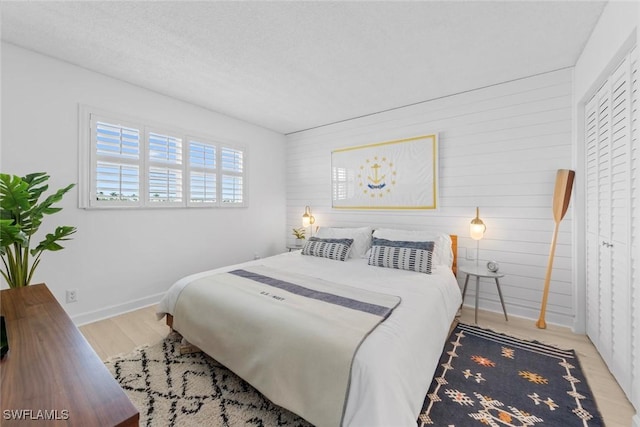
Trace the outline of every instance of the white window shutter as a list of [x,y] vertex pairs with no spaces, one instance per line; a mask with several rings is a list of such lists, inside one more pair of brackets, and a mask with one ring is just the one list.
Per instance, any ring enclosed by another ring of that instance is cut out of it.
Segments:
[[92,113],[90,117],[92,157],[91,168],[91,186],[89,202],[90,206],[140,206],[141,182],[140,177],[141,131],[138,125],[105,119]]
[[183,204],[183,149],[182,138],[164,133],[149,131],[147,133],[148,155],[149,168],[148,173],[148,190],[147,199],[151,204],[168,205],[179,205]]
[[182,131],[143,124],[131,119],[121,120],[114,115],[81,105],[79,111],[80,156],[79,173],[79,207],[87,208],[217,207],[221,206],[242,207],[247,206],[246,149],[221,144],[210,138],[192,138]]
[[243,150],[229,147],[221,147],[221,199],[222,205],[232,206],[233,205],[239,206],[245,204],[244,159],[245,155]]
[[191,206],[199,206],[214,205],[218,202],[217,191],[217,149],[216,144],[189,139],[189,160],[188,164],[189,178],[189,197],[188,204]]

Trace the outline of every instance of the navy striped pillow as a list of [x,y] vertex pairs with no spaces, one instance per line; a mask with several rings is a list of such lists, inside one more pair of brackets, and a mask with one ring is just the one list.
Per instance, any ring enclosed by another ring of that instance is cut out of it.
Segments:
[[390,268],[400,269],[431,274],[434,242],[430,241],[419,242],[403,241],[393,241],[373,237],[372,246],[368,261],[368,265]]
[[327,258],[341,261],[345,261],[348,256],[354,240],[352,239],[323,239],[315,237],[311,237],[302,250],[302,254]]

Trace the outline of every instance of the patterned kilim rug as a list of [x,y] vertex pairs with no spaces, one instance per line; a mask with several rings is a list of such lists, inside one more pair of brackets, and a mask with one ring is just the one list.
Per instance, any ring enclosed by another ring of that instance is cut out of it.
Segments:
[[554,427],[589,426],[604,426],[603,422],[576,356],[574,350],[562,350],[533,341],[525,341],[474,326],[459,324],[452,333],[445,347],[418,421],[422,427],[434,425],[451,427],[474,426],[550,426]]
[[[561,350],[534,342],[520,340],[476,327],[460,324],[454,331],[445,347],[435,376],[417,423],[421,426],[461,427],[466,426],[537,426],[557,427],[604,426],[574,352]],[[107,361],[107,366],[139,411],[141,426],[263,426],[312,427],[306,421],[269,401],[252,387],[216,361],[202,353],[179,355],[179,336],[172,334],[158,344],[137,350],[132,354]]]

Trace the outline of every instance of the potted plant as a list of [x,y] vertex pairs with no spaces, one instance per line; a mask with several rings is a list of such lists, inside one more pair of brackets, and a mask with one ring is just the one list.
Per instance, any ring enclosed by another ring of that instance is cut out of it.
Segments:
[[59,242],[69,240],[71,235],[76,232],[76,227],[68,226],[58,226],[53,233],[46,234],[45,238],[31,249],[31,238],[38,230],[44,219],[44,215],[50,215],[58,212],[63,208],[53,207],[76,184],[71,184],[46,197],[40,204],[39,199],[48,188],[46,182],[50,177],[44,172],[38,172],[21,177],[14,175],[0,174],[0,254],[4,267],[0,272],[11,288],[23,287],[29,285],[35,271],[41,260],[41,256],[44,251],[57,251],[63,249]]
[[293,233],[291,233],[295,236],[296,240],[295,246],[302,246],[302,242],[305,238],[305,229],[303,228],[293,228]]

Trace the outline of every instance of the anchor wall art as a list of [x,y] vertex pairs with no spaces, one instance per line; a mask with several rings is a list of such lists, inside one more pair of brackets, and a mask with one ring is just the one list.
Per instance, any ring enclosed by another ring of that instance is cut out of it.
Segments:
[[432,134],[345,148],[332,151],[332,207],[340,209],[436,209],[438,194],[437,182],[438,176],[438,134]]

